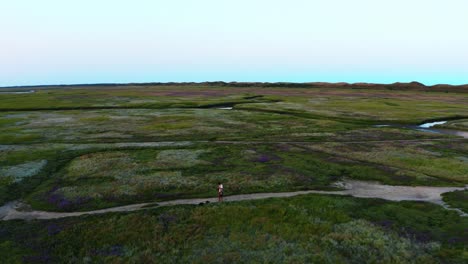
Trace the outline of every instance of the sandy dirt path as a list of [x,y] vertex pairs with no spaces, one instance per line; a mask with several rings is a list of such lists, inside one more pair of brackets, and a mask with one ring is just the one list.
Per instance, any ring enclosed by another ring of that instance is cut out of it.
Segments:
[[[468,186],[462,187],[428,187],[420,186],[416,187],[404,186],[392,186],[371,182],[347,180],[342,182],[335,183],[334,186],[343,188],[345,190],[337,191],[320,191],[314,190],[293,192],[245,194],[228,196],[224,198],[224,202],[230,202],[248,200],[254,200],[270,198],[278,198],[291,197],[299,195],[312,194],[343,195],[348,195],[361,198],[378,198],[393,201],[419,201],[428,202],[440,205],[447,209],[456,211],[462,216],[468,216],[465,212],[455,208],[449,208],[442,200],[441,194],[458,190],[465,190]],[[4,221],[18,219],[26,220],[39,219],[53,219],[86,215],[100,214],[112,212],[128,212],[142,210],[164,206],[185,205],[195,205],[208,202],[213,203],[217,202],[217,198],[198,198],[194,199],[183,199],[153,203],[142,203],[84,212],[52,212],[32,210],[27,205],[17,201],[11,202],[6,204],[0,208],[0,219]]]

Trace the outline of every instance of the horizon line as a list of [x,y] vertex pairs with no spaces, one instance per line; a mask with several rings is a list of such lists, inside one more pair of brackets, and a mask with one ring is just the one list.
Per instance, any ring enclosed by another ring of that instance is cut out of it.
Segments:
[[84,83],[53,84],[24,85],[0,86],[0,89],[23,88],[57,87],[69,87],[92,86],[124,86],[135,85],[139,86],[150,85],[183,85],[206,84],[214,85],[217,84],[233,85],[240,84],[276,84],[311,85],[338,85],[345,86],[368,85],[417,85],[423,87],[431,87],[442,86],[459,87],[468,86],[468,83],[464,84],[452,84],[442,83],[431,85],[427,85],[418,81],[404,82],[381,83],[369,82],[323,82],[319,81],[309,82],[292,82],[288,81],[282,82],[269,82],[255,81],[251,82],[243,81],[204,81],[200,82],[192,81],[188,81],[184,82],[121,82]]

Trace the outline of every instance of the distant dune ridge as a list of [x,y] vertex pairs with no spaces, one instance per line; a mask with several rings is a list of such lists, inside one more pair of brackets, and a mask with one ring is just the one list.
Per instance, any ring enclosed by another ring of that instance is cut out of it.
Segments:
[[338,83],[318,82],[292,83],[288,82],[229,82],[218,81],[214,82],[162,82],[140,83],[109,83],[87,84],[59,85],[48,85],[26,86],[18,86],[0,87],[4,91],[14,89],[30,89],[71,88],[102,87],[117,87],[140,86],[202,86],[225,87],[280,87],[303,88],[341,88],[364,89],[404,90],[435,91],[444,92],[448,91],[457,92],[468,92],[468,84],[460,85],[439,84],[430,86],[427,86],[419,82],[414,81],[409,83],[398,82],[390,84],[364,83],[365,82],[356,83],[336,82]]

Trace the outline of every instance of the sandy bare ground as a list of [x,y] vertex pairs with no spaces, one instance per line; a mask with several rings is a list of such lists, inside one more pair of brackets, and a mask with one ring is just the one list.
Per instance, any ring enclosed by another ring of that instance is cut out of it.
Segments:
[[[343,188],[345,190],[337,191],[320,191],[314,190],[306,191],[275,193],[264,193],[246,194],[229,196],[224,198],[224,202],[230,202],[248,200],[254,200],[270,198],[278,198],[291,197],[299,195],[314,194],[341,195],[348,195],[363,198],[378,198],[393,201],[419,201],[428,202],[440,205],[447,209],[456,211],[462,216],[468,216],[465,212],[455,208],[449,208],[442,200],[441,194],[458,190],[465,190],[468,186],[462,187],[428,187],[420,186],[416,187],[383,185],[378,183],[347,180],[345,181],[336,183],[335,186]],[[195,205],[208,202],[213,203],[217,202],[217,198],[198,198],[196,199],[183,199],[154,203],[142,203],[84,212],[71,212],[63,213],[31,210],[29,206],[18,201],[11,202],[6,204],[0,208],[0,219],[4,221],[18,219],[26,220],[39,219],[53,219],[69,217],[75,217],[85,215],[100,214],[112,212],[128,212],[142,210],[164,206],[185,205]]]

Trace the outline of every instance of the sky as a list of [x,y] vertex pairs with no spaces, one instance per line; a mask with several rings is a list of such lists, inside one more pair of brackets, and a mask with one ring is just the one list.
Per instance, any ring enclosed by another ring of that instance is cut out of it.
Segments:
[[468,0],[210,0],[0,0],[0,86],[59,84],[151,82],[251,81],[270,82],[370,82],[385,83],[418,81],[428,85],[440,83],[468,84]]

